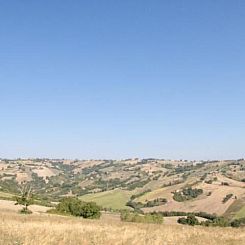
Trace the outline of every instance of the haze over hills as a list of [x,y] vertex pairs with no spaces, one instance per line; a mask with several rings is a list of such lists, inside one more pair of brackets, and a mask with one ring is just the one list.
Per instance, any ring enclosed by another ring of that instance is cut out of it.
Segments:
[[13,194],[18,194],[20,186],[25,183],[31,185],[36,198],[46,205],[52,202],[57,201],[66,196],[76,196],[85,201],[94,201],[105,209],[110,210],[135,209],[145,213],[150,212],[182,211],[185,212],[203,212],[230,217],[245,217],[245,160],[241,159],[237,160],[213,161],[195,161],[152,159],[140,159],[113,160],[75,160],[53,159],[4,159],[0,160],[0,198],[6,198],[6,193]]

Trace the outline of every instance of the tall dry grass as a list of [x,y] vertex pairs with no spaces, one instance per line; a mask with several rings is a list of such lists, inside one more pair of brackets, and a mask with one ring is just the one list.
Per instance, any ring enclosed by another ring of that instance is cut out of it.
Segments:
[[183,245],[188,244],[222,245],[227,244],[245,244],[245,229],[195,227],[191,227],[176,225],[159,225],[149,224],[123,223],[119,221],[111,219],[105,220],[85,220],[77,218],[65,217],[50,215],[23,215],[11,212],[3,212],[0,210],[0,244],[9,245],[7,244],[46,245],[50,244],[69,245],[76,245],[80,244],[84,245],[91,244],[121,245],[134,244],[145,245],[160,244],[162,245],[179,244]]

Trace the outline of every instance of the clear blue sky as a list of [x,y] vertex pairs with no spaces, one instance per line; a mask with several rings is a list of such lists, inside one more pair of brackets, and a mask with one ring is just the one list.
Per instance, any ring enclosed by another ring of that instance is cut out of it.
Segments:
[[177,0],[173,1],[161,0],[150,1],[140,0],[92,0],[86,1],[44,0],[40,1],[22,0],[0,1],[0,157],[51,157],[74,158],[114,158],[143,157],[195,159],[216,159],[239,158],[245,155],[245,0],[212,0]]

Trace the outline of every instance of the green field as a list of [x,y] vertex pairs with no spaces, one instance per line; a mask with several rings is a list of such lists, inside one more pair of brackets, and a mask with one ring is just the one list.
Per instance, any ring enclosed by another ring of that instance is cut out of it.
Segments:
[[0,199],[9,199],[13,198],[14,194],[13,196],[12,194],[0,191]]
[[229,218],[233,218],[233,219],[245,217],[245,200],[243,199],[238,199],[240,200],[235,200],[229,207],[226,211],[224,215],[224,217]]
[[126,206],[127,201],[128,201],[133,193],[129,191],[119,190],[121,189],[114,189],[116,190],[102,192],[93,194],[89,194],[79,197],[81,200],[86,201],[91,201],[95,202],[99,205],[103,207],[117,209],[128,209],[130,208]]
[[244,206],[236,213],[235,218],[244,218],[245,216],[245,206]]

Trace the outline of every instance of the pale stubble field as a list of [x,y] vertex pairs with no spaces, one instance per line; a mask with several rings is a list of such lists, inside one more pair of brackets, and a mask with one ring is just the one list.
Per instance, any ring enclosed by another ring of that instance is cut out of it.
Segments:
[[245,229],[241,228],[237,229],[233,228],[192,227],[179,225],[169,225],[165,224],[161,225],[129,223],[123,223],[116,219],[86,220],[78,218],[65,217],[54,215],[40,214],[22,215],[12,211],[1,210],[0,217],[0,244],[7,245],[13,244],[40,245],[66,245],[68,244],[72,245],[83,244],[81,245],[98,244],[114,245],[131,244],[148,245],[155,244],[160,245],[179,244],[183,245],[190,244],[206,244],[218,245],[223,244],[245,244]]

